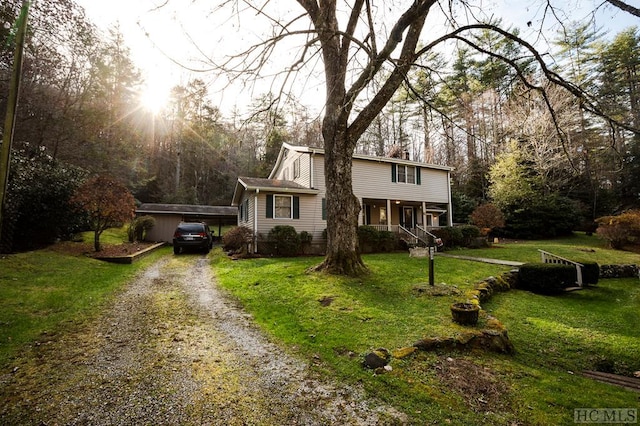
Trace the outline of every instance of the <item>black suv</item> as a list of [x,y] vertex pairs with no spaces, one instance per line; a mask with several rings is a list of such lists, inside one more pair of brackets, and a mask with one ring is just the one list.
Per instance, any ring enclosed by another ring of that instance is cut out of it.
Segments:
[[198,222],[181,222],[176,229],[173,236],[173,248],[174,254],[179,254],[184,248],[192,248],[199,249],[209,254],[213,242],[213,238],[208,226],[204,223]]

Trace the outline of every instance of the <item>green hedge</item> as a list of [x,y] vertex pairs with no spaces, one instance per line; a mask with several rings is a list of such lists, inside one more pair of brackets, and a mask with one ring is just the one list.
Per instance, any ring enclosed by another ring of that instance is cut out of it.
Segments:
[[374,227],[367,225],[363,225],[358,227],[357,231],[358,235],[360,250],[363,253],[389,252],[394,250],[396,248],[397,240],[393,232],[387,231],[377,231]]
[[600,273],[600,268],[597,262],[581,262],[584,266],[582,270],[583,284],[597,284],[599,279]]
[[477,226],[471,225],[463,225],[452,227],[451,226],[439,228],[432,230],[432,233],[443,241],[444,248],[465,247],[470,247],[475,244],[475,240],[481,236],[481,231]]
[[281,256],[289,257],[298,255],[300,251],[300,244],[301,246],[300,236],[294,227],[287,225],[278,225],[271,229],[268,234],[268,240],[273,246],[276,255]]
[[530,263],[520,266],[518,277],[518,286],[519,288],[542,294],[553,294],[562,292],[565,288],[575,286],[577,278],[575,267],[571,265],[557,264],[533,263]]

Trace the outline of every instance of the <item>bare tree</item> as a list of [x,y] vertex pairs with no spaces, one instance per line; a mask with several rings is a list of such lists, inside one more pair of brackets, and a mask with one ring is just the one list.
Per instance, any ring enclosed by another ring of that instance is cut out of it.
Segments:
[[[546,95],[543,80],[562,85],[572,95],[582,99],[582,107],[602,116],[596,103],[577,86],[567,82],[547,67],[541,54],[515,32],[501,28],[499,23],[484,23],[482,7],[472,7],[466,2],[439,2],[435,0],[415,0],[406,7],[395,1],[376,6],[372,0],[357,0],[351,2],[296,0],[305,12],[292,16],[291,3],[242,1],[224,2],[239,14],[249,12],[268,19],[272,26],[271,36],[215,67],[221,71],[258,76],[272,63],[272,55],[277,45],[286,44],[288,39],[297,36],[305,38],[289,68],[283,68],[283,82],[289,83],[298,71],[311,68],[321,58],[325,90],[324,115],[322,123],[322,135],[324,144],[327,211],[327,256],[316,269],[338,274],[357,275],[368,272],[360,256],[356,231],[361,205],[352,192],[352,156],[360,138],[407,78],[411,69],[418,65],[420,57],[433,53],[437,47],[449,42],[465,44],[471,49],[505,64],[516,78],[521,79],[525,87],[539,92],[550,111],[552,121],[562,137],[551,103]],[[535,78],[520,65],[520,61],[479,42],[473,34],[481,31],[490,33],[495,37],[520,46],[527,57],[539,65],[541,78]],[[423,32],[427,16],[443,14],[447,30],[441,36]],[[465,23],[459,24],[457,16],[464,16]],[[421,38],[431,36],[431,42],[425,43]],[[275,12],[268,7],[279,8]]]

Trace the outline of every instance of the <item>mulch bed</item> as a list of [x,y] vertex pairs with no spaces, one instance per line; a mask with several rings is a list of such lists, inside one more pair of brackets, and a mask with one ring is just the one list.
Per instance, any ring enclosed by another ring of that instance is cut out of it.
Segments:
[[55,244],[49,248],[57,252],[75,256],[85,256],[95,258],[100,258],[126,256],[132,255],[146,249],[155,244],[156,243],[142,242],[114,244],[102,244],[102,250],[98,252],[95,251],[93,243],[66,241]]

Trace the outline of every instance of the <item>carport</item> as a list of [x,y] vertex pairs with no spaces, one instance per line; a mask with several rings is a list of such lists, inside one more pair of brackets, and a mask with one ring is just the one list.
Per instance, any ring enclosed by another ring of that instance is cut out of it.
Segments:
[[169,204],[143,203],[135,210],[136,216],[152,216],[155,220],[155,225],[147,234],[146,239],[150,241],[154,241],[158,242],[162,241],[171,243],[174,231],[179,222],[184,221],[198,221],[205,222],[214,232],[217,227],[214,237],[219,238],[224,225],[237,225],[237,207],[225,206],[192,205],[178,204]]

